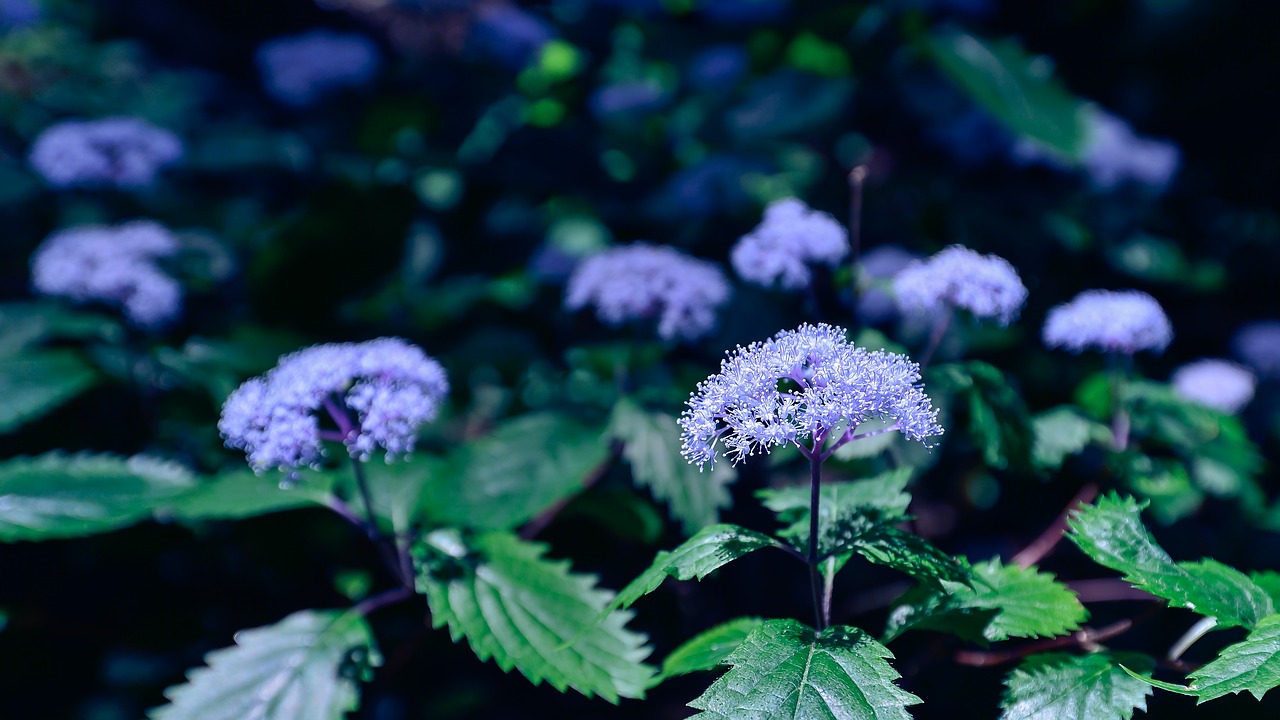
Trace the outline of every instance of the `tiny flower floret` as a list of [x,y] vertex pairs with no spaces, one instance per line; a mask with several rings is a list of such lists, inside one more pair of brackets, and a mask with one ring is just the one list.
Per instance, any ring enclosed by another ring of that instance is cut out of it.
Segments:
[[720,372],[699,384],[680,419],[684,458],[702,467],[714,463],[720,442],[735,463],[749,456],[788,443],[819,452],[830,433],[842,428],[849,437],[862,422],[875,419],[892,420],[892,427],[912,439],[929,445],[929,438],[943,434],[930,399],[919,385],[919,366],[903,355],[869,350],[850,344],[842,327],[806,324],[793,331],[782,331],[770,340],[739,348],[722,361]]
[[1236,356],[1264,377],[1280,377],[1280,320],[1266,320],[1250,323],[1239,330],[1233,340],[1233,348]]
[[897,274],[894,280],[894,291],[899,308],[905,314],[935,315],[949,307],[963,308],[979,318],[993,318],[1002,325],[1007,325],[1016,318],[1026,300],[1028,293],[1015,268],[1005,259],[995,255],[982,255],[962,246],[953,245],[922,261],[916,261]]
[[1218,359],[1202,359],[1176,369],[1170,380],[1176,393],[1182,397],[1228,414],[1236,414],[1254,397],[1256,379],[1251,371],[1235,363]]
[[658,318],[657,335],[666,340],[694,340],[715,328],[716,309],[729,298],[730,289],[723,273],[715,264],[686,255],[670,247],[637,243],[600,252],[582,261],[571,275],[566,289],[565,308],[574,311],[593,304],[597,317],[604,323],[615,327],[629,321]]
[[[229,447],[245,450],[250,466],[259,471],[271,468],[287,469],[316,464],[323,454],[322,434],[336,432],[352,456],[366,461],[380,447],[389,461],[412,451],[419,426],[433,419],[449,389],[443,368],[416,346],[396,338],[383,338],[363,343],[317,345],[280,358],[278,365],[264,376],[246,381],[225,402],[218,427]],[[323,408],[337,430],[323,431],[318,413]]]
[[1048,347],[1062,347],[1076,353],[1089,348],[1106,352],[1135,353],[1142,350],[1163,351],[1172,340],[1173,333],[1170,321],[1157,301],[1151,295],[1135,290],[1123,291],[1090,290],[1079,293],[1073,300],[1050,310],[1043,329],[1043,340]]
[[762,222],[749,233],[741,238],[731,251],[731,264],[739,276],[750,282],[767,287],[778,285],[790,291],[809,287],[812,275],[809,264],[835,266],[849,254],[849,241],[845,228],[830,215],[812,209],[799,199],[787,198],[772,203],[766,208]]
[[265,43],[258,50],[256,60],[266,91],[281,104],[301,108],[309,106],[336,92],[368,84],[377,75],[381,62],[379,51],[373,41],[363,35],[322,30],[316,30],[296,35],[276,38]]
[[45,129],[34,141],[29,156],[30,165],[53,187],[115,187],[127,189],[142,188],[151,185],[162,168],[179,160],[183,153],[182,142],[173,133],[135,117],[110,117],[91,121],[65,121]]
[[154,222],[139,220],[115,226],[83,226],[62,230],[49,236],[36,251],[32,260],[32,286],[39,293],[50,296],[64,297],[80,302],[99,302],[120,308],[131,323],[139,327],[154,328],[174,320],[181,312],[182,289],[179,283],[162,270],[156,261],[177,254],[179,242],[166,228]]

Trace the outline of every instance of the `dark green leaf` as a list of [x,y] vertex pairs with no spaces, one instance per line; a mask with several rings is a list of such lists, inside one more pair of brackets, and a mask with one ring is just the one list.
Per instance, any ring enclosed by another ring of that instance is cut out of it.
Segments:
[[614,601],[611,607],[628,607],[640,598],[656,590],[668,576],[681,581],[696,579],[700,580],[715,570],[743,556],[761,548],[778,544],[771,537],[734,525],[720,524],[704,528],[672,551],[660,551],[651,566],[622,590]]
[[956,396],[968,413],[968,430],[988,466],[1002,469],[1009,466],[1031,468],[1034,437],[1030,414],[1020,396],[1009,384],[1003,372],[991,365],[980,360],[936,366],[930,370],[930,386]]
[[[904,518],[911,498],[905,489],[912,475],[911,468],[901,468],[868,479],[852,481],[823,482],[820,488],[819,522],[820,536],[829,534],[833,522],[862,508],[882,510],[885,518],[896,521]],[[782,488],[761,490],[757,494],[765,506],[776,513],[787,528],[781,533],[785,536],[807,538],[811,496],[808,484]]]
[[1053,470],[1060,467],[1068,456],[1078,453],[1094,442],[1110,443],[1111,431],[1104,425],[1086,417],[1072,406],[1060,406],[1035,416],[1032,422],[1034,436],[1033,455],[1036,465]]
[[1271,598],[1274,605],[1280,607],[1280,573],[1273,571],[1262,571],[1249,573],[1250,578],[1256,585],[1264,590]]
[[24,423],[45,414],[99,382],[99,375],[89,363],[73,350],[35,350],[12,357],[0,357],[0,396],[5,400],[0,406],[0,433],[12,431]]
[[1103,652],[1084,655],[1053,653],[1030,656],[1007,677],[1002,720],[1059,720],[1066,718],[1081,720],[1129,720],[1136,710],[1146,710],[1146,700],[1152,691],[1147,683],[1130,675],[1121,667],[1136,668],[1149,675],[1155,663],[1141,655]]
[[712,670],[722,665],[725,659],[758,627],[766,621],[761,618],[744,617],[729,621],[703,632],[684,643],[669,654],[663,663],[661,676],[665,678],[694,672]]
[[23,302],[0,304],[0,357],[12,357],[43,341],[50,339],[94,339],[117,341],[123,336],[123,329],[117,321],[103,315],[72,310],[60,303],[48,302]]
[[770,620],[757,627],[725,660],[733,667],[689,706],[702,711],[693,717],[705,720],[739,720],[745,718],[808,720],[822,718],[833,720],[909,720],[906,708],[921,701],[895,684],[899,675],[887,661],[893,657],[889,650],[855,627],[835,626],[818,633],[794,620]]
[[239,519],[299,508],[323,506],[338,479],[336,473],[305,470],[294,473],[268,472],[259,475],[246,468],[225,473],[197,484],[188,491],[156,504],[156,516],[184,521]]
[[148,716],[156,720],[297,720],[341,720],[359,707],[359,682],[366,681],[381,662],[371,630],[363,617],[353,612],[305,611],[291,615],[275,625],[237,632],[236,645],[211,652],[206,658],[207,667],[190,670],[188,683],[165,690],[171,704],[152,710]]
[[1280,684],[1280,615],[1272,615],[1262,619],[1244,640],[1224,648],[1216,659],[1192,673],[1189,685],[1185,686],[1150,679],[1129,671],[1131,675],[1161,689],[1198,698],[1198,703],[1245,691],[1249,692],[1260,701],[1266,693]]

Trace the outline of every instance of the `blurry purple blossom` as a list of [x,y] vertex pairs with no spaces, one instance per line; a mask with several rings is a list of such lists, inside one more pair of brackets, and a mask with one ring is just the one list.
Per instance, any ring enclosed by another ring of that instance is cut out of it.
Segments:
[[932,317],[950,307],[963,308],[979,318],[994,318],[1000,325],[1008,325],[1018,314],[1028,294],[1015,268],[1005,259],[995,255],[983,255],[959,245],[953,245],[922,261],[917,260],[896,275],[893,282],[896,301],[904,314],[914,314]]
[[380,53],[375,43],[364,35],[320,29],[300,34],[275,38],[262,44],[257,51],[256,60],[265,91],[279,102],[295,108],[307,107],[338,91],[367,85],[378,73],[381,63]]
[[699,0],[696,5],[697,10],[707,18],[715,22],[727,25],[750,25],[766,23],[779,20],[786,16],[790,8],[790,0]]
[[699,52],[689,62],[687,74],[690,85],[697,90],[712,92],[732,87],[748,70],[749,58],[745,49],[738,45],[725,43],[711,46]]
[[556,37],[555,29],[551,24],[537,15],[509,2],[495,2],[482,5],[474,17],[468,42],[477,50],[513,70],[519,70],[536,60],[544,45]]
[[[1083,150],[1081,162],[1093,185],[1102,189],[1112,189],[1129,181],[1159,191],[1168,186],[1177,170],[1180,154],[1177,146],[1169,142],[1141,137],[1122,119],[1098,108],[1090,108],[1085,115],[1087,140]],[[1054,152],[1030,140],[1022,139],[1014,147],[1013,156],[1016,162],[1028,164],[1041,163],[1061,168],[1067,163]]]
[[1061,347],[1077,353],[1090,348],[1102,351],[1132,354],[1142,350],[1163,351],[1172,340],[1173,332],[1169,319],[1157,301],[1151,295],[1135,290],[1123,291],[1089,290],[1080,293],[1070,302],[1057,306],[1050,310],[1043,328],[1043,340],[1048,347]]
[[1202,359],[1180,367],[1173,374],[1170,381],[1176,393],[1185,398],[1228,414],[1237,414],[1253,397],[1256,384],[1255,376],[1247,369],[1235,363],[1218,359]]
[[46,128],[33,142],[29,158],[30,164],[51,185],[58,188],[75,187],[103,187],[142,188],[152,184],[161,168],[177,161],[183,155],[183,146],[178,137],[171,132],[134,117],[110,117],[97,120],[69,120]]
[[1266,320],[1251,323],[1240,329],[1235,336],[1232,343],[1235,355],[1261,375],[1265,377],[1280,377],[1280,320]]
[[589,106],[594,116],[599,119],[644,115],[656,112],[666,106],[670,98],[669,93],[660,84],[650,81],[636,81],[608,85],[597,89],[590,97]]
[[14,29],[30,27],[43,20],[44,14],[42,7],[34,0],[0,0],[0,29]]
[[731,250],[731,264],[739,276],[750,282],[767,287],[778,285],[787,290],[803,289],[810,284],[812,275],[809,265],[820,264],[835,267],[850,252],[846,228],[829,214],[813,210],[797,198],[786,198],[772,203],[765,209],[762,221],[749,233],[741,238]]

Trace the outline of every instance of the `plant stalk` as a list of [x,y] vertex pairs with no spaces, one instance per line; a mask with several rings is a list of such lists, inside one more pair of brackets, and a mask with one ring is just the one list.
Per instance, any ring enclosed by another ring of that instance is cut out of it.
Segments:
[[825,595],[819,559],[819,523],[821,466],[823,457],[820,439],[815,438],[814,447],[809,455],[811,470],[811,505],[809,535],[808,556],[812,599],[814,607],[816,630],[820,632],[828,626],[829,606],[824,603]]
[[934,354],[939,347],[953,320],[954,310],[949,307],[935,319],[934,324],[928,339],[928,343],[921,355],[919,366],[922,373],[928,366]]

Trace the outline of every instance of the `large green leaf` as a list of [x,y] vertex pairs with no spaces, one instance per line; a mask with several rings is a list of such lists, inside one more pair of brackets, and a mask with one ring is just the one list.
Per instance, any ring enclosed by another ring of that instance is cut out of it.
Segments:
[[663,678],[700,671],[712,670],[720,666],[729,655],[757,628],[766,621],[762,618],[744,617],[723,623],[704,632],[685,642],[670,653],[664,661],[661,674]]
[[700,580],[715,570],[747,554],[764,547],[777,546],[777,542],[766,535],[733,525],[719,524],[704,528],[672,551],[660,551],[651,566],[622,590],[610,607],[628,607],[640,598],[656,590],[668,576],[681,581],[696,579]]
[[1252,626],[1275,611],[1269,595],[1240,571],[1212,560],[1178,564],[1158,545],[1141,522],[1140,513],[1143,506],[1128,497],[1122,498],[1113,493],[1100,498],[1095,505],[1083,507],[1072,515],[1068,537],[1097,563],[1119,572],[1133,585],[1169,601],[1171,605],[1188,609],[1205,616],[1218,618],[1218,627]]
[[1031,417],[1025,403],[1000,369],[979,360],[936,366],[930,370],[930,387],[953,394],[963,401],[968,413],[969,433],[988,466],[1002,469],[1011,465],[1020,468],[1031,468],[1034,439]]
[[818,633],[794,620],[770,620],[757,627],[725,660],[733,667],[689,706],[702,711],[693,717],[705,720],[740,720],[744,718],[810,720],[909,720],[906,708],[921,701],[915,696],[896,686],[899,675],[888,662],[893,656],[889,650],[855,627],[835,626]]
[[292,614],[277,624],[236,633],[236,645],[211,652],[206,658],[207,667],[190,670],[188,683],[166,689],[170,704],[152,710],[149,716],[155,720],[341,720],[359,707],[359,682],[369,680],[373,668],[382,663],[371,630],[363,617],[353,612],[305,611]]
[[1131,675],[1162,689],[1197,697],[1199,703],[1248,690],[1259,701],[1270,690],[1280,685],[1280,615],[1272,615],[1262,619],[1244,640],[1224,648],[1216,659],[1190,674],[1191,682],[1186,686],[1151,680],[1130,671]]
[[[825,482],[820,486],[819,527],[820,537],[829,534],[835,522],[863,508],[880,510],[887,520],[904,520],[911,497],[905,490],[912,474],[911,468],[900,468],[871,478],[852,481]],[[779,520],[788,526],[781,532],[785,536],[807,539],[811,497],[811,488],[807,485],[762,490],[756,493],[766,507],[778,514]]]
[[79,354],[71,350],[55,349],[26,352],[20,355],[0,358],[0,395],[4,400],[0,405],[0,433],[12,431],[24,423],[47,413],[97,383],[100,377],[96,370]]
[[648,411],[626,397],[615,404],[609,424],[609,432],[623,442],[623,456],[630,464],[635,482],[650,489],[655,498],[668,503],[672,515],[681,521],[687,534],[705,526],[718,522],[720,509],[730,505],[732,501],[726,486],[736,480],[736,472],[729,463],[718,463],[711,471],[703,472],[686,461],[680,454],[679,427],[674,417],[663,413]]
[[1016,133],[1058,152],[1066,159],[1078,159],[1086,141],[1082,102],[1062,87],[1053,76],[1053,65],[1047,58],[1030,55],[1013,39],[994,41],[984,40],[954,27],[940,27],[924,39],[924,46],[942,68],[972,99]]
[[188,492],[195,486],[195,479],[189,470],[177,464],[144,456],[124,457],[105,455],[67,455],[57,452],[32,458],[22,457],[0,463],[0,541],[41,540],[81,536],[120,528],[150,517],[154,508]]
[[186,492],[157,503],[155,512],[158,517],[183,521],[240,519],[292,509],[323,506],[339,479],[339,472],[303,470],[294,473],[268,472],[258,474],[247,468],[227,472],[194,485]]
[[1013,637],[1057,636],[1076,629],[1088,614],[1073,592],[1050,575],[1033,569],[1001,564],[997,558],[972,566],[972,585],[946,581],[939,586],[921,585],[907,592],[889,615],[886,637],[892,639],[911,629],[926,628],[950,633],[974,642],[1000,641]]
[[571,687],[587,696],[599,695],[615,703],[619,697],[640,698],[650,684],[654,669],[642,662],[651,653],[644,636],[624,629],[631,616],[627,611],[611,611],[600,621],[612,594],[595,586],[594,577],[570,574],[567,562],[544,559],[545,546],[524,541],[506,532],[491,532],[467,539],[454,530],[439,530],[429,534],[416,549],[421,565],[417,587],[427,595],[435,627],[447,626],[455,642],[465,637],[480,660],[493,659],[505,672],[515,668],[536,685],[544,680],[559,690]]
[[61,303],[37,301],[0,304],[0,357],[12,357],[39,343],[51,339],[96,339],[117,341],[123,337],[123,330],[119,322],[104,315],[70,309]]
[[450,456],[439,472],[427,480],[422,497],[424,514],[439,523],[481,529],[510,529],[526,522],[556,503],[580,491],[587,476],[608,458],[608,449],[602,438],[600,430],[562,414],[543,412],[518,417],[501,423],[489,435],[467,444]]
[[1029,656],[1006,680],[1006,692],[1002,702],[1002,720],[1059,720],[1066,718],[1081,720],[1129,720],[1136,710],[1146,710],[1146,698],[1152,693],[1149,684],[1125,672],[1122,666],[1149,674],[1154,664],[1150,659],[1140,655],[1103,652],[1084,655],[1052,653]]
[[1073,406],[1059,406],[1039,414],[1032,419],[1032,427],[1034,436],[1033,459],[1038,466],[1050,469],[1060,468],[1067,456],[1081,452],[1092,443],[1106,443],[1110,441],[1110,430],[1104,425],[1087,417]]

